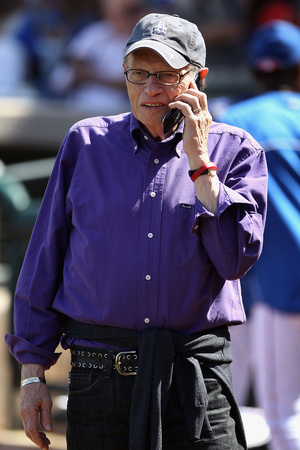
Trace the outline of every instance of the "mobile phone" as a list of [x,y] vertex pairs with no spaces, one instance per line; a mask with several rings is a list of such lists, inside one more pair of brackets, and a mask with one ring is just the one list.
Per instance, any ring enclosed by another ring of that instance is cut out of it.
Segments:
[[[163,134],[167,134],[183,119],[183,115],[181,111],[180,110],[176,108],[177,109],[171,109],[163,119]],[[198,73],[195,79],[195,80],[198,90],[200,87],[200,78]]]
[[176,108],[177,109],[170,109],[166,116],[163,119],[163,132],[164,134],[168,134],[183,118],[183,114],[180,110]]

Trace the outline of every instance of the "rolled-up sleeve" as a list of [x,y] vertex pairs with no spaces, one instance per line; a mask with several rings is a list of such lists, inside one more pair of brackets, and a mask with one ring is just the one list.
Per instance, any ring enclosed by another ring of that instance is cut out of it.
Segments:
[[196,208],[199,224],[196,231],[201,234],[202,241],[209,256],[221,277],[228,280],[232,280],[240,278],[246,273],[260,256],[263,244],[263,236],[266,216],[267,200],[267,166],[264,151],[254,139],[240,129],[237,136],[233,136],[231,140],[225,137],[225,146],[224,153],[234,149],[236,156],[230,164],[218,162],[218,174],[220,182],[220,189],[218,203],[218,210],[216,215],[207,212],[199,200],[197,200]]

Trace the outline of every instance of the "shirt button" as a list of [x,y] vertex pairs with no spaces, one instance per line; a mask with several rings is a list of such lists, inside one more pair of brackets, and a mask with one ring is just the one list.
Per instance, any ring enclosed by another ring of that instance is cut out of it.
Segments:
[[151,238],[149,239],[153,238],[153,233],[148,233],[148,238]]
[[155,192],[151,192],[150,195],[153,199],[156,195],[156,193]]
[[145,277],[147,281],[151,280],[151,276],[150,275],[146,275],[146,277]]
[[148,324],[150,321],[150,319],[149,318],[146,318],[145,317],[144,322]]
[[134,150],[137,150],[138,148],[137,144],[134,148]]
[[159,159],[155,158],[157,159],[154,159],[154,163],[157,164],[159,164]]
[[147,140],[149,140],[148,136],[144,135],[144,139]]

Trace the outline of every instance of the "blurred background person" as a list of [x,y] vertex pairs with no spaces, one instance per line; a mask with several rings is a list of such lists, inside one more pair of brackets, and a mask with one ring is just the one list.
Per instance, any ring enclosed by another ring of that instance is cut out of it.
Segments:
[[[230,104],[252,97],[256,93],[257,83],[249,67],[247,56],[249,39],[256,28],[264,23],[273,20],[284,20],[300,25],[300,0],[231,0],[227,2],[216,0],[208,5],[201,6],[204,2],[200,0],[196,4],[201,20],[205,20],[205,30],[207,34],[207,43],[212,46],[210,53],[213,57],[209,62],[209,67],[218,65],[218,73],[222,73],[222,77],[208,77],[208,91],[212,91],[214,98],[210,98],[210,110],[213,116],[217,120]],[[211,12],[207,16],[202,12],[206,9]]]
[[274,20],[282,20],[293,23],[296,25],[299,25],[299,10],[300,4],[299,0],[245,0],[248,4],[247,11],[247,17],[248,27],[250,31],[254,31],[258,27],[267,22]]
[[25,47],[17,38],[13,32],[15,21],[22,3],[17,0],[13,0],[10,2],[0,2],[0,64],[1,68],[0,73],[0,96],[19,96],[32,93],[27,83],[29,66],[29,58]]
[[[243,128],[253,135],[266,151],[269,173],[268,213],[263,252],[258,264],[243,278],[244,298],[251,298],[250,306],[250,338],[255,398],[256,404],[264,409],[272,437],[271,450],[300,450],[300,279],[299,272],[300,248],[300,28],[293,24],[285,21],[267,21],[256,30],[250,43],[250,58],[252,70],[260,88],[259,95],[231,106],[220,119],[225,122]],[[236,357],[232,367],[235,389],[240,390],[241,367],[248,354],[249,345],[244,347],[244,355],[238,354],[243,326],[239,331],[232,330],[233,353]],[[244,294],[247,287],[250,297]]]
[[81,28],[94,19],[96,12],[95,4],[97,0],[86,0],[83,5],[77,0],[23,0],[24,8],[17,24],[15,24],[15,34],[19,41],[26,47],[30,63],[30,81],[37,89],[40,96],[48,96],[47,85],[47,81],[50,73],[61,58],[66,46],[72,38]]
[[[57,66],[50,77],[50,88],[53,93],[66,99],[69,104],[78,108],[99,111],[99,107],[107,112],[126,111],[130,107],[127,95],[123,69],[120,63],[127,40],[134,25],[143,15],[144,11],[142,0],[103,0],[98,2],[99,19],[83,28],[74,38],[67,47],[65,54],[65,62]],[[104,68],[110,67],[109,72]]]

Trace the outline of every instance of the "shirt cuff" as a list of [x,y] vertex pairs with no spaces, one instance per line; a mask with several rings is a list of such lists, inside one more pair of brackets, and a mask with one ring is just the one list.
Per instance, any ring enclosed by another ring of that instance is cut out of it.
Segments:
[[10,334],[5,334],[5,341],[7,345],[9,350],[16,360],[21,364],[38,364],[43,366],[47,370],[56,363],[61,353],[54,353],[36,346],[35,346],[24,339]]
[[[253,204],[240,194],[232,189],[221,183],[220,188],[218,200],[218,207],[217,216],[220,216],[227,208],[233,204],[245,204],[249,205],[253,210]],[[215,215],[206,209],[198,199],[196,196],[196,213],[197,219],[199,216],[204,217],[215,217]]]
[[248,204],[253,210],[253,206],[251,202],[237,192],[229,188],[225,185],[221,183],[220,188],[218,200],[218,207],[217,214],[215,215],[204,207],[196,196],[195,219],[194,225],[191,231],[193,233],[197,233],[199,228],[199,217],[204,218],[215,218],[220,216],[227,208],[233,204]]

